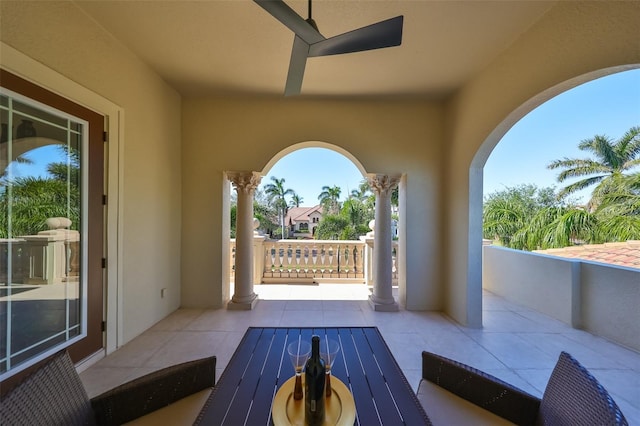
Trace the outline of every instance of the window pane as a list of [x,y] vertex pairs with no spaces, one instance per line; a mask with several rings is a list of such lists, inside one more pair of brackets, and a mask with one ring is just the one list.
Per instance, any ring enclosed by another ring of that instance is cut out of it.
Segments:
[[82,317],[83,285],[81,281],[82,249],[81,221],[82,211],[81,182],[82,152],[85,143],[86,123],[54,110],[45,110],[37,104],[10,96],[2,96],[0,119],[2,126],[2,140],[0,149],[0,375],[57,346],[65,345],[83,334],[86,320]]

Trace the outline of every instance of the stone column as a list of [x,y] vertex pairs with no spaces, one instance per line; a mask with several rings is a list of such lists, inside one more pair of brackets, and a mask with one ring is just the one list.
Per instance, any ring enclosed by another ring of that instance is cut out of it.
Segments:
[[253,247],[254,242],[253,227],[253,195],[262,177],[256,172],[229,172],[227,175],[237,192],[236,235],[236,252],[235,267],[234,294],[227,305],[228,309],[241,310],[252,310],[258,300],[254,292]]
[[253,218],[253,248],[254,266],[254,270],[253,275],[254,285],[260,285],[262,280],[264,271],[264,242],[266,238],[265,236],[259,234],[257,230],[260,226],[260,222],[257,218]]
[[372,174],[367,177],[372,190],[376,196],[375,215],[375,224],[373,254],[373,293],[369,298],[369,303],[375,311],[398,311],[398,305],[392,295],[392,246],[391,223],[391,192],[400,181],[400,177],[377,174]]

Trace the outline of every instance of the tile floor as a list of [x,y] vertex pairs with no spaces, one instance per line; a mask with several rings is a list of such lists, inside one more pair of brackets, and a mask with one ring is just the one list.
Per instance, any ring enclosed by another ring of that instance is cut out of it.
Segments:
[[415,312],[403,310],[393,313],[373,312],[366,300],[369,290],[363,285],[322,284],[317,286],[305,285],[262,285],[254,287],[261,300],[253,311],[244,311],[181,309],[175,312],[114,353],[99,361],[80,375],[91,397],[123,382],[165,366],[213,354],[217,356],[217,378],[221,374],[248,326],[377,326],[413,388],[417,389],[421,375],[421,350],[429,350],[468,364],[494,375],[540,398],[561,350],[569,352],[588,369],[612,395],[631,425],[640,425],[640,354],[564,324],[547,316],[489,293],[484,293],[484,329],[471,329],[459,325],[442,313],[432,312]]

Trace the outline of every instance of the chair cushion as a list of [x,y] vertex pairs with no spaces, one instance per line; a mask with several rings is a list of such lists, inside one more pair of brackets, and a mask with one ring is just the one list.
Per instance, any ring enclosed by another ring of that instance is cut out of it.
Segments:
[[144,416],[138,418],[125,424],[129,426],[146,426],[169,425],[177,426],[180,425],[192,425],[195,421],[206,401],[210,395],[212,388],[208,388],[181,399],[176,402]]
[[577,361],[566,352],[562,352],[545,390],[540,407],[539,419],[541,424],[550,425],[568,426],[591,425],[628,425],[627,421],[616,404],[608,393],[592,375]]
[[512,425],[515,424],[486,410],[462,398],[427,380],[422,380],[418,390],[417,396],[425,411],[434,425],[458,425],[491,426]]
[[95,419],[88,396],[69,356],[65,350],[56,354],[14,389],[0,401],[0,422],[4,426],[15,425],[95,425]]

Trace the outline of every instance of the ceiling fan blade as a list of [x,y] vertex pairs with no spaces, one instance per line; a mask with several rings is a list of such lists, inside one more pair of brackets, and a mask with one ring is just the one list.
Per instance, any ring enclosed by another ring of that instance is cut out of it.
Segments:
[[400,45],[402,41],[403,16],[397,16],[397,17],[386,20],[342,34],[311,44],[309,52],[309,57],[323,56],[356,52],[396,46]]
[[316,43],[325,40],[325,37],[323,36],[285,3],[281,0],[253,0],[261,7],[282,23],[308,44]]
[[302,38],[296,35],[294,40],[284,95],[286,96],[299,95],[300,93],[309,50],[309,44],[305,42]]

